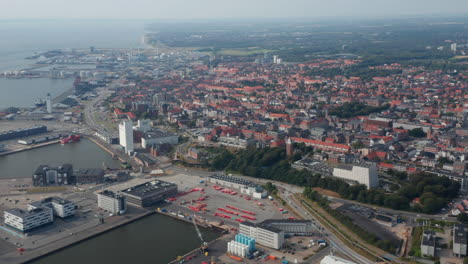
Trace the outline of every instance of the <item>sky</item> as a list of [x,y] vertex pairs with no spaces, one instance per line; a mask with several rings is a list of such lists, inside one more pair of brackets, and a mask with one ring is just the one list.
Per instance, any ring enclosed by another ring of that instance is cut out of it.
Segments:
[[0,0],[0,19],[209,19],[232,18],[299,18],[322,17],[396,17],[418,15],[468,14],[468,0]]

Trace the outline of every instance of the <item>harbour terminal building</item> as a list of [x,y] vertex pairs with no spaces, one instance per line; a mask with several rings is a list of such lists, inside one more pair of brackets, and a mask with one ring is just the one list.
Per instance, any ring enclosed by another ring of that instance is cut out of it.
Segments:
[[24,210],[16,208],[4,211],[4,224],[13,229],[24,233],[52,223],[54,218],[54,215],[63,218],[74,215],[75,211],[75,205],[73,202],[56,197],[50,197],[41,201],[35,202],[28,205],[28,210]]
[[343,164],[338,167],[333,169],[333,176],[344,180],[353,183],[365,184],[368,188],[373,188],[378,187],[379,182],[377,168],[375,164],[369,163],[360,163],[356,164]]
[[264,246],[276,249],[281,249],[284,243],[284,239],[285,235],[304,235],[308,236],[312,234],[314,228],[311,220],[300,220],[278,219],[269,219],[264,221],[257,224],[250,222],[246,221],[239,224],[239,233],[250,237],[254,238],[256,242]]
[[144,207],[150,206],[160,201],[177,194],[177,185],[172,183],[156,180],[148,182],[134,186],[128,189],[121,191],[121,194],[126,197],[128,203],[132,204],[137,206]]
[[283,247],[284,241],[284,231],[272,226],[257,224],[247,221],[239,224],[239,233],[255,239],[256,243],[270,248],[279,249]]
[[97,194],[98,198],[98,207],[109,212],[113,214],[124,214],[127,209],[126,198],[125,196],[113,192],[111,191],[105,190]]

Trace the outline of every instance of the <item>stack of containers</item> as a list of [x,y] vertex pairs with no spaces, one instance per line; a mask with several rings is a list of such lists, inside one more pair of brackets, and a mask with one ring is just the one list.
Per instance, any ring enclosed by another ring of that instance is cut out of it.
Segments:
[[237,234],[235,237],[235,241],[248,246],[249,252],[250,253],[254,252],[256,250],[255,247],[255,239],[250,237],[243,234]]

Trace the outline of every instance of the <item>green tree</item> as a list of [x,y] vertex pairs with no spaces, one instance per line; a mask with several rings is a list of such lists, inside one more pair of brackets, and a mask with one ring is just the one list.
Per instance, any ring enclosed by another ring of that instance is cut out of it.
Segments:
[[415,128],[411,130],[409,130],[409,136],[420,138],[425,137],[426,135],[426,134],[423,130],[422,128]]

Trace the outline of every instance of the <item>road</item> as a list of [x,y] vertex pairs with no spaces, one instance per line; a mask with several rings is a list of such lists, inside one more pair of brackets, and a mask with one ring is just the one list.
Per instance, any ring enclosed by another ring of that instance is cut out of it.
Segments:
[[357,262],[357,263],[368,264],[375,263],[367,259],[354,251],[345,244],[333,233],[328,231],[315,217],[308,213],[306,211],[302,204],[297,201],[291,193],[288,197],[288,202],[294,206],[297,210],[301,217],[305,219],[313,220],[318,229],[322,233],[321,229],[327,231],[323,232],[324,236],[328,241],[332,250],[335,250]]
[[95,107],[98,103],[106,98],[111,95],[112,91],[105,90],[100,94],[96,97],[91,100],[91,102],[87,103],[85,107],[83,113],[84,111],[85,120],[86,124],[92,129],[98,130],[102,130],[103,128],[97,124],[96,119],[95,121],[94,111]]

